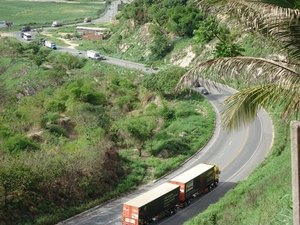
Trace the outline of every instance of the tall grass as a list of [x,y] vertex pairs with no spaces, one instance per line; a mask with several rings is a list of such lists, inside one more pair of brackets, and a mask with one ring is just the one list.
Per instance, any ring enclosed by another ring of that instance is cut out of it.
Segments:
[[19,1],[14,1],[0,0],[1,7],[0,10],[0,20],[13,21],[14,25],[31,24],[39,24],[50,23],[54,21],[66,22],[81,18],[83,22],[83,17],[96,17],[105,10],[105,4],[96,4],[92,1],[86,2],[79,2],[75,4],[63,2],[51,2]]

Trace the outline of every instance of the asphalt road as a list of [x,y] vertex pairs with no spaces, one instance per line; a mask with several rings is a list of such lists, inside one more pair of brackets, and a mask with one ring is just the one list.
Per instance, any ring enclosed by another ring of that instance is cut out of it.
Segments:
[[[172,178],[199,163],[210,163],[219,165],[222,171],[219,186],[209,193],[200,197],[195,199],[192,204],[185,208],[180,210],[174,215],[152,224],[176,225],[182,224],[191,217],[206,209],[211,204],[216,202],[229,190],[235,186],[237,182],[247,177],[263,160],[271,147],[273,138],[271,121],[265,111],[261,111],[255,121],[251,124],[237,131],[229,133],[222,129],[219,121],[219,117],[217,117],[216,127],[214,135],[208,144],[199,153],[195,155],[177,170],[164,177],[157,181],[142,186],[137,190],[126,196],[96,207],[59,223],[59,225],[121,225],[121,216],[122,204],[132,198]],[[214,107],[217,115],[225,98],[232,94],[233,91],[227,88],[222,87],[218,90],[214,89],[210,90],[210,94],[206,96]],[[153,73],[158,71],[141,64],[137,63],[105,56],[107,60],[100,60],[103,62],[131,69],[139,70],[145,73]],[[107,22],[111,20],[117,12],[117,6],[120,0],[114,2],[101,18],[93,21],[90,23],[101,22]],[[86,51],[77,52],[77,50],[65,48],[58,46],[58,51],[68,52],[82,57],[86,57]],[[23,41],[18,34],[16,34],[17,38]],[[200,91],[200,87],[196,90]]]
[[[178,211],[175,215],[153,223],[151,224],[177,225],[182,224],[189,219],[206,209],[209,205],[218,201],[225,193],[236,185],[236,182],[246,178],[263,160],[267,154],[272,144],[273,137],[272,130],[272,123],[265,111],[261,111],[255,121],[251,124],[239,130],[232,132],[227,132],[221,128],[219,119],[217,118],[215,133],[209,143],[200,151],[189,160],[181,167],[177,170],[157,181],[142,186],[136,191],[128,195],[89,210],[67,220],[59,223],[59,225],[121,225],[121,218],[122,204],[132,198],[174,177],[199,163],[210,163],[219,165],[222,171],[220,178],[219,186],[212,191],[202,196],[197,198],[187,207]],[[222,87],[218,90],[214,89],[209,90],[210,94],[206,96],[214,107],[218,116],[223,100],[231,94],[232,90]],[[200,91],[201,87],[196,90]]]

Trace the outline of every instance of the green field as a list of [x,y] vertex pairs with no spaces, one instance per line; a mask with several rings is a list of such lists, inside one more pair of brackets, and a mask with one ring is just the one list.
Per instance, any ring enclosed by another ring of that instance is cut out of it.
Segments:
[[65,22],[74,20],[86,17],[96,17],[104,11],[105,7],[105,1],[92,1],[88,0],[72,1],[65,2],[61,1],[60,2],[50,1],[22,1],[18,0],[14,1],[10,0],[0,0],[0,20],[8,21],[12,21],[15,25],[32,24],[40,24],[49,23],[53,21],[58,21]]

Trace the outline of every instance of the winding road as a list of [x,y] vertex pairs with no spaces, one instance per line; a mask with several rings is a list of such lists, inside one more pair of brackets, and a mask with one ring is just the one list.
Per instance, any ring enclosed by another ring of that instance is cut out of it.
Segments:
[[[116,199],[104,204],[91,209],[59,223],[59,225],[121,225],[121,218],[122,204],[132,198],[174,177],[199,163],[209,163],[219,165],[222,172],[220,176],[220,182],[219,186],[208,193],[195,199],[189,206],[178,211],[175,215],[153,223],[153,224],[176,225],[182,224],[189,219],[205,209],[211,204],[216,202],[229,190],[235,186],[237,182],[246,178],[264,159],[267,155],[271,147],[273,139],[273,128],[271,120],[265,111],[260,111],[255,121],[242,129],[232,132],[227,132],[221,128],[219,118],[219,112],[223,101],[235,91],[222,86],[217,89],[210,89],[210,94],[205,97],[210,101],[216,112],[216,126],[214,134],[209,143],[200,151],[183,164],[182,166],[175,171],[156,181],[142,186],[137,190],[124,197]],[[142,64],[121,60],[106,56],[106,60],[101,61],[103,62],[131,69],[139,70],[145,73],[152,73],[156,71]],[[112,1],[112,4],[102,17],[92,22],[105,22],[111,20],[117,12],[117,6],[121,1]],[[76,50],[67,48],[59,47],[58,51],[68,52],[75,55],[79,55]],[[79,56],[86,57],[86,53],[82,52]],[[200,88],[194,90],[201,92]]]
[[[272,123],[266,112],[262,110],[254,122],[239,130],[229,133],[222,129],[220,125],[219,116],[217,118],[215,133],[210,141],[206,146],[183,165],[180,168],[155,182],[142,186],[136,191],[126,196],[96,207],[69,219],[59,223],[59,225],[121,225],[121,218],[122,204],[132,198],[165,182],[199,163],[210,163],[219,165],[222,172],[220,178],[220,185],[212,191],[196,199],[187,207],[178,211],[175,215],[153,223],[153,224],[176,225],[182,224],[189,219],[205,209],[211,204],[216,202],[229,190],[235,186],[237,182],[244,179],[263,161],[271,147],[273,139],[272,127]],[[232,94],[233,90],[225,87],[221,87],[217,89],[210,89],[210,94],[206,96],[215,109],[218,116],[220,108],[225,98]],[[200,88],[196,89],[200,92]]]
[[[130,199],[159,185],[174,177],[199,163],[210,163],[219,165],[222,171],[219,186],[212,191],[194,200],[189,206],[178,211],[175,215],[153,223],[153,224],[178,225],[183,223],[204,210],[211,204],[215,203],[229,190],[235,186],[237,182],[244,179],[263,161],[271,147],[273,139],[273,128],[271,120],[265,111],[260,111],[255,121],[242,129],[232,132],[227,132],[221,128],[219,118],[219,112],[223,101],[235,91],[231,89],[222,86],[217,89],[210,89],[210,94],[205,97],[209,100],[216,112],[216,127],[214,135],[207,145],[179,168],[175,171],[156,181],[142,186],[137,190],[126,196],[111,201],[102,205],[96,207],[59,223],[58,225],[121,225],[121,220],[122,204]],[[124,60],[117,59],[106,56],[104,62],[127,68],[139,70],[146,73],[152,73],[156,71],[149,68],[145,65]],[[120,1],[115,1],[106,13],[103,18],[114,18],[110,15],[116,13],[117,6]],[[68,51],[74,55],[77,51],[62,48],[62,51]],[[86,57],[85,52],[81,56]],[[200,88],[195,89],[200,92]]]

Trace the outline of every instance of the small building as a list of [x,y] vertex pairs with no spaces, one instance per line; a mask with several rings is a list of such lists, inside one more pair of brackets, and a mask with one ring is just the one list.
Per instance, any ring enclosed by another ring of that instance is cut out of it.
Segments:
[[7,27],[6,21],[0,21],[0,28],[4,28]]

